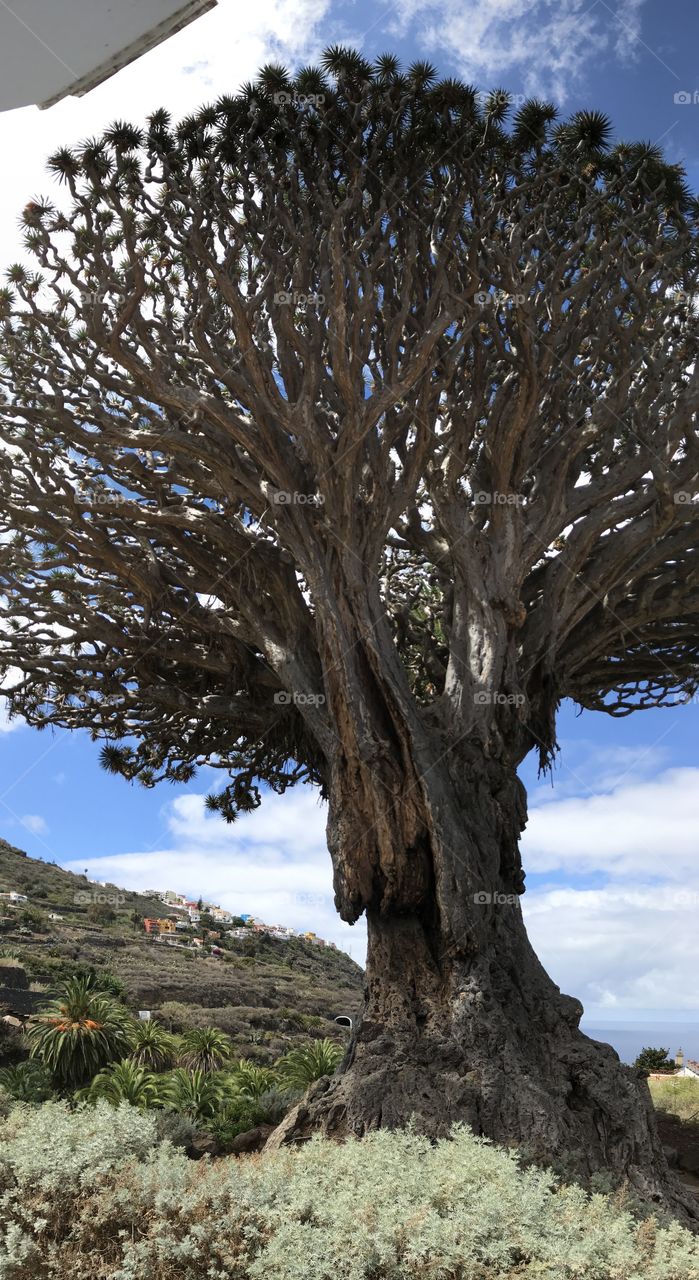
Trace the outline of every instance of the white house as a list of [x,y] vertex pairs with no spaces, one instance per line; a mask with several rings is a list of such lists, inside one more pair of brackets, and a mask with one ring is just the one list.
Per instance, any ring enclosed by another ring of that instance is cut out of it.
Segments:
[[68,95],[82,96],[123,67],[162,42],[214,6],[218,0],[102,0],[12,0],[12,4],[0,3],[0,111],[32,104],[47,108]]
[[219,923],[228,924],[232,923],[233,917],[231,913],[226,910],[219,907],[213,907],[210,911],[211,917]]
[[675,1056],[675,1060],[677,1068],[675,1075],[699,1079],[699,1062],[688,1058],[685,1060],[682,1050],[680,1049]]
[[14,891],[13,891],[0,893],[0,899],[7,901],[10,905],[20,905],[28,902],[28,896]]

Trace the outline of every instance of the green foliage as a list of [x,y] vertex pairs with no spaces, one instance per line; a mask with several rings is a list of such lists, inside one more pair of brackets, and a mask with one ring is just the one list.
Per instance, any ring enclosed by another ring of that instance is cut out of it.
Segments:
[[124,1102],[141,1109],[155,1105],[159,1102],[159,1084],[155,1075],[130,1060],[111,1063],[95,1076],[89,1088],[81,1091],[81,1095],[91,1102],[103,1098],[114,1106]]
[[135,1064],[156,1072],[166,1070],[174,1066],[178,1050],[178,1040],[155,1020],[136,1023],[131,1034],[131,1047],[129,1058]]
[[232,1070],[225,1072],[224,1078],[229,1089],[239,1098],[251,1101],[256,1101],[263,1095],[274,1089],[279,1082],[278,1072],[273,1068],[262,1067],[242,1058]]
[[174,1070],[162,1080],[159,1090],[159,1097],[166,1107],[196,1121],[210,1120],[220,1108],[225,1095],[225,1085],[220,1077],[199,1069],[189,1071],[181,1067]]
[[180,1066],[204,1072],[217,1071],[229,1060],[231,1055],[231,1040],[225,1033],[214,1027],[206,1027],[199,1029],[192,1029],[183,1036],[177,1060]]
[[334,1072],[343,1055],[343,1047],[336,1042],[327,1039],[323,1039],[293,1050],[278,1062],[277,1069],[280,1080],[285,1087],[297,1090],[304,1090],[317,1079]]
[[113,908],[105,904],[94,903],[89,906],[87,912],[87,917],[90,922],[102,925],[107,925],[113,923],[116,918],[116,913]]
[[40,1103],[50,1099],[54,1091],[51,1076],[40,1061],[30,1060],[0,1069],[0,1087],[12,1098],[18,1101],[34,1103]]
[[381,1131],[336,1145],[322,1139],[255,1159],[193,1162],[158,1139],[159,1116],[123,1105],[114,1109],[102,1102],[72,1111],[64,1104],[15,1108],[0,1135],[0,1185],[3,1189],[3,1230],[0,1236],[0,1275],[9,1280],[170,1280],[391,1280],[699,1280],[699,1241],[675,1223],[662,1225],[654,1218],[638,1221],[613,1197],[559,1184],[549,1172],[520,1167],[515,1152],[495,1148],[463,1128],[436,1144],[411,1133]]
[[31,1056],[39,1058],[62,1085],[77,1085],[88,1079],[109,1062],[125,1056],[129,1049],[133,1020],[126,1009],[111,996],[95,987],[89,978],[74,978],[66,982],[60,995],[41,1012],[31,1017],[27,1030]]
[[25,905],[19,913],[19,920],[21,925],[31,929],[42,929],[46,927],[47,923],[47,918],[44,912],[37,908],[30,905]]
[[276,1125],[282,1120],[290,1105],[288,1096],[272,1089],[254,1097],[234,1096],[224,1103],[207,1124],[208,1131],[216,1138],[222,1151],[229,1151],[233,1140],[239,1135],[261,1125]]
[[676,1067],[675,1061],[669,1058],[669,1051],[665,1048],[659,1048],[645,1047],[638,1056],[634,1065],[647,1075],[651,1072],[664,1072],[671,1073],[675,1071]]

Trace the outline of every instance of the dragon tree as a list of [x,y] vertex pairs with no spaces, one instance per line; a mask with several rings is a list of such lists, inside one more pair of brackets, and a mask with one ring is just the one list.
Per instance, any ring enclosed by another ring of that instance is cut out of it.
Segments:
[[339,1073],[317,1086],[286,1121],[279,1140],[415,1123],[433,1136],[464,1120],[478,1132],[587,1174],[604,1167],[665,1204],[683,1202],[663,1159],[645,1081],[578,1029],[582,1006],[552,983],[531,948],[520,911],[525,879],[518,848],[527,808],[517,766],[533,751],[545,770],[556,756],[556,714],[563,699],[615,716],[687,700],[699,675],[699,376],[692,299],[697,286],[699,205],[676,167],[652,144],[613,142],[610,121],[594,110],[560,120],[553,105],[531,99],[514,112],[504,91],[484,95],[420,62],[404,71],[390,54],[371,64],[354,51],[336,48],[297,75],[271,64],[249,85],[178,123],[159,110],[141,127],[122,122],[49,160],[57,193],[23,209],[27,253],[0,294],[0,588],[7,602],[0,643],[13,709],[31,724],[89,728],[109,769],[148,785],[188,782],[203,763],[221,771],[208,805],[229,821],[259,805],[264,791],[310,783],[326,797],[337,911],[350,924],[366,914],[369,941],[364,1014]]

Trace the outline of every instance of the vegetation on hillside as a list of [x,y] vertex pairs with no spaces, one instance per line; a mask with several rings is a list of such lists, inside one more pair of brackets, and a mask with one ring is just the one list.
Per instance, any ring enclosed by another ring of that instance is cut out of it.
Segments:
[[139,1022],[119,997],[98,986],[96,976],[69,979],[53,1001],[30,1019],[20,1039],[26,1042],[30,1058],[0,1070],[0,1086],[7,1097],[19,1102],[39,1103],[57,1095],[73,1104],[105,1101],[115,1106],[125,1102],[141,1110],[156,1109],[181,1115],[212,1135],[219,1147],[226,1150],[237,1136],[260,1125],[274,1125],[313,1082],[335,1070],[342,1056],[342,1046],[327,1038],[295,1047],[266,1067],[235,1056],[233,1041],[215,1026],[192,1029],[181,1035],[171,1034],[156,1022]]
[[[224,926],[219,942],[224,954],[215,958],[158,943],[143,932],[143,916],[164,914],[164,903],[112,886],[95,886],[55,865],[29,857],[0,839],[0,889],[27,894],[32,908],[40,902],[42,921],[28,930],[21,926],[19,910],[11,910],[0,944],[0,987],[44,989],[47,999],[68,979],[89,977],[106,992],[125,999],[132,1008],[154,1010],[162,1024],[159,1031],[180,1034],[213,1027],[230,1037],[233,1057],[253,1056],[264,1065],[313,1038],[333,1038],[342,1045],[346,1035],[333,1022],[338,1013],[358,1015],[362,997],[362,971],[344,952],[320,948],[299,937],[285,941],[252,933],[244,939],[233,938]],[[91,892],[108,894],[119,902],[109,918],[94,918],[83,899]],[[12,1037],[0,1034],[0,1067],[17,1060],[17,1047]],[[142,1065],[160,1067],[144,1054]],[[50,921],[50,914],[60,914],[61,921]],[[157,1035],[142,1029],[141,1035]]]

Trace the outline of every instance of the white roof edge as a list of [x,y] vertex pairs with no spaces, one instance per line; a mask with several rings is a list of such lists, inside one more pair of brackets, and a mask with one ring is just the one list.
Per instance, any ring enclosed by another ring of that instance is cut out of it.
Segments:
[[172,15],[145,33],[130,45],[118,52],[84,76],[78,79],[38,105],[42,110],[51,107],[64,98],[70,96],[83,96],[112,75],[189,24],[217,4],[218,0],[187,0],[184,4]]

